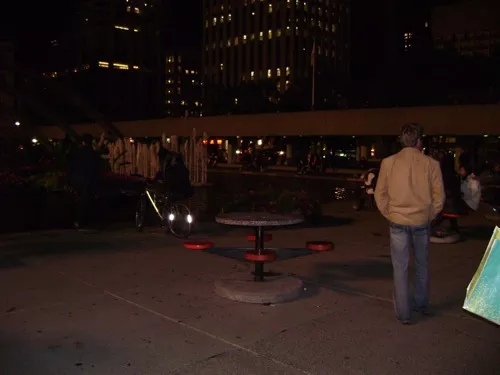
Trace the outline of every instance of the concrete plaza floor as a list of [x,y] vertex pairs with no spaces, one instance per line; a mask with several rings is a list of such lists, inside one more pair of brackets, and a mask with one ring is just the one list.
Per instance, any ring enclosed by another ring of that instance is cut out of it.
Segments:
[[[354,213],[346,202],[329,205],[326,211],[331,215],[320,228],[301,226],[273,231],[273,247],[302,248],[306,240],[332,240],[335,244],[334,251],[277,262],[267,267],[273,271],[293,274],[307,282],[303,298],[281,305],[251,305],[225,300],[215,295],[213,286],[216,279],[249,277],[251,265],[225,257],[183,249],[182,242],[155,229],[140,234],[129,228],[110,228],[94,233],[59,231],[5,235],[0,237],[0,371],[3,375],[87,374],[194,374],[199,375],[336,374],[496,374],[500,364],[500,332],[498,328],[461,310],[466,288],[483,254],[493,226],[479,218],[465,218],[462,222],[467,239],[457,245],[432,245],[430,261],[432,303],[438,315],[427,318],[417,316],[413,326],[401,326],[395,320],[391,302],[392,272],[388,247],[387,225],[376,212]],[[249,246],[244,235],[249,231],[205,224],[194,237],[208,237],[219,246]]]

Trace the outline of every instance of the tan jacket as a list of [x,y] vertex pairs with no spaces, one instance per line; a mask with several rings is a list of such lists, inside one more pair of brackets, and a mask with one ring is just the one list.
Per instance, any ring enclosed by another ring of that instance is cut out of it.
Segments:
[[435,160],[421,153],[418,149],[408,147],[382,161],[381,167],[375,193],[376,204],[381,213],[391,222],[402,225],[422,225],[431,221],[440,213],[444,206],[445,196],[441,171],[439,163]]

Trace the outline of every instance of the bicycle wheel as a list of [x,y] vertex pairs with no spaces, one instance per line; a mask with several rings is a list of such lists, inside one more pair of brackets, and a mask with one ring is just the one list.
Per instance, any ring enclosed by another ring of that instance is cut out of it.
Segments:
[[189,209],[186,205],[179,203],[173,203],[169,208],[167,217],[166,217],[170,231],[175,237],[180,238],[185,238],[189,236],[191,232],[191,227],[193,219]]
[[135,226],[137,231],[140,232],[143,230],[146,216],[147,204],[147,198],[142,194],[139,199],[136,210],[135,217]]

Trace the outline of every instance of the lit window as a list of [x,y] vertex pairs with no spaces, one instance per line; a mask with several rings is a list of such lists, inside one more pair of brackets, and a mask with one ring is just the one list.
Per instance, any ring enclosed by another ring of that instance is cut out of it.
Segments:
[[125,64],[117,63],[113,63],[113,67],[117,69],[124,70],[128,70],[129,68],[129,66]]
[[333,33],[335,33],[336,29],[336,25],[334,24],[332,24],[331,28]]
[[263,38],[263,33],[261,30],[259,34],[259,38],[262,42]]
[[238,98],[235,98],[234,101],[235,104],[238,104]]
[[115,29],[124,30],[128,31],[129,29],[129,28],[125,26],[115,25],[114,27]]
[[139,69],[139,66],[135,65],[133,65],[132,68],[136,70]]
[[291,6],[291,0],[287,0],[287,7],[290,8]]
[[224,69],[224,65],[222,62],[220,65],[220,70],[223,71]]
[[277,37],[280,37],[281,35],[281,29],[277,29],[276,33]]
[[286,75],[289,76],[290,74],[290,67],[286,67]]
[[224,21],[224,17],[222,14],[220,17],[220,22],[223,23]]
[[304,8],[307,12],[308,8],[308,5],[306,1],[304,1]]
[[253,80],[255,75],[253,70],[252,72],[251,70],[251,75],[250,73],[251,77],[251,80]]
[[231,42],[230,38],[227,42],[227,46],[230,47],[231,46]]
[[99,68],[100,67],[108,68],[109,67],[109,63],[107,62],[99,61],[98,64]]
[[235,37],[234,40],[234,44],[235,46],[238,45],[239,41],[238,37]]
[[217,19],[215,16],[213,19],[213,25],[214,27],[217,23]]
[[268,39],[272,39],[272,31],[270,28],[268,31]]
[[277,86],[276,86],[278,91],[281,91],[281,82],[277,82]]
[[186,69],[185,72],[186,75],[189,75],[189,70]]
[[281,69],[279,68],[277,68],[277,77],[280,77],[281,75]]
[[139,14],[141,13],[140,9],[136,7],[134,9],[134,13]]
[[268,69],[267,73],[267,77],[270,78],[271,78],[272,74],[271,69]]
[[167,100],[167,104],[171,104],[171,100]]
[[232,16],[230,12],[228,15],[228,21],[231,21],[232,20]]
[[139,29],[135,28],[132,30],[135,32],[139,32]]
[[199,102],[197,100],[195,103],[196,108],[197,107],[199,106]]
[[268,8],[268,12],[271,13],[272,13],[273,9],[272,4],[269,4]]
[[181,105],[185,105],[185,101],[183,99],[181,102]]

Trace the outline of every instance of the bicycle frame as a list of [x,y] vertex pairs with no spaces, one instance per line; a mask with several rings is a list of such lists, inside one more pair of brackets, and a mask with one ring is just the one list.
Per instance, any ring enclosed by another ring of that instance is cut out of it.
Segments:
[[161,220],[163,220],[163,219],[162,215],[157,206],[155,201],[151,195],[148,189],[146,189],[146,194],[153,207],[157,213]]

